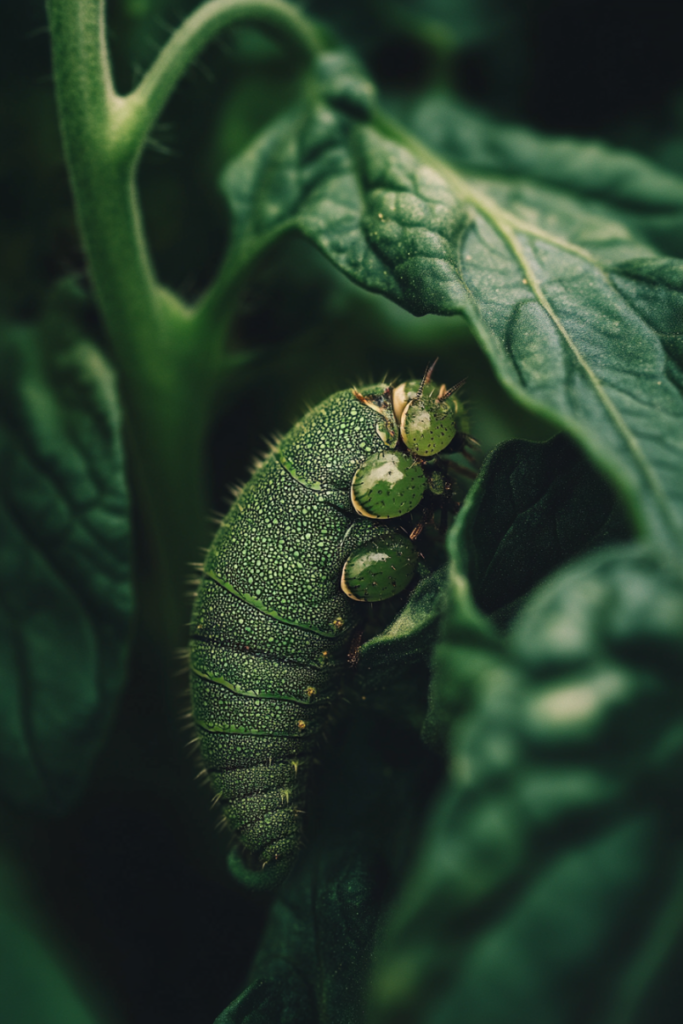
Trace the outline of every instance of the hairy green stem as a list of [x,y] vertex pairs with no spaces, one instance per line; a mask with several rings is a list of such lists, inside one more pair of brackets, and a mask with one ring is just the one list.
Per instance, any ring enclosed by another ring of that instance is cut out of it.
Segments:
[[243,269],[243,260],[230,262],[231,274],[221,276],[219,297],[212,288],[213,302],[189,306],[157,280],[145,236],[135,180],[137,167],[146,138],[174,88],[195,57],[219,30],[238,21],[259,25],[284,37],[310,56],[322,47],[316,31],[296,8],[282,0],[210,0],[197,8],[170,38],[135,90],[123,97],[114,88],[107,45],[104,0],[47,0],[53,51],[53,71],[63,144],[89,272],[117,362],[127,409],[133,465],[162,598],[167,602],[167,628],[177,640],[181,626],[181,580],[204,535],[204,443],[216,395],[225,382],[225,344],[231,309],[230,292]]
[[176,84],[191,62],[218,31],[237,22],[254,23],[289,38],[299,48],[310,56],[321,50],[322,42],[318,31],[293,5],[281,0],[209,0],[193,12],[170,38],[135,90],[126,97],[125,113],[119,113],[117,127],[123,147],[133,147],[146,137],[156,121]]

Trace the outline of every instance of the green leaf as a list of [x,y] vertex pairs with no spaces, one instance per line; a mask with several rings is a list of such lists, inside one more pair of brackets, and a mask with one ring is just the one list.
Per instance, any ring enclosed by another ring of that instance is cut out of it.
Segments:
[[359,653],[357,673],[350,682],[359,688],[363,698],[369,697],[375,707],[383,709],[385,713],[401,715],[418,727],[422,724],[430,671],[431,653],[438,635],[447,571],[445,566],[433,572],[417,584],[403,607],[388,626],[380,633],[363,644]]
[[635,545],[612,547],[590,555],[555,575],[530,598],[504,642],[492,646],[484,631],[463,630],[463,606],[456,571],[438,657],[438,685],[456,701],[465,689],[471,694],[472,710],[450,734],[450,776],[432,810],[416,863],[386,925],[374,992],[375,1019],[390,1022],[464,1020],[471,1024],[571,1024],[578,1020],[613,1023],[657,1019],[648,1010],[666,995],[683,1007],[680,981],[672,989],[667,967],[678,948],[683,920],[683,823],[679,812],[683,746],[683,580],[654,554]]
[[3,489],[0,509],[0,787],[7,798],[26,808],[57,812],[75,800],[102,740],[124,678],[132,601],[129,509],[121,434],[121,419],[113,373],[101,354],[73,323],[74,297],[63,289],[59,302],[39,328],[5,324],[2,330],[0,386],[0,461],[3,467]]
[[1,854],[0,859],[0,1018],[12,1024],[35,1024],[40,1021],[49,1021],[53,1024],[98,1024],[103,1018],[95,1013],[69,971],[68,964],[49,934],[29,896],[20,873],[10,861]]
[[663,548],[679,550],[683,534],[683,397],[680,393],[683,309],[683,267],[678,261],[659,258],[654,250],[635,238],[625,224],[592,208],[586,199],[533,180],[459,173],[373,107],[371,88],[340,53],[323,56],[316,96],[273,124],[225,171],[222,184],[232,212],[234,260],[244,263],[286,230],[299,230],[356,283],[389,297],[416,314],[465,315],[504,385],[516,398],[568,431],[624,494],[640,529]]
[[[443,611],[451,587],[450,615],[457,620],[460,646],[468,645],[469,658],[481,662],[481,671],[496,660],[501,640],[498,631],[507,629],[538,584],[571,560],[607,544],[629,539],[633,535],[621,501],[565,434],[540,444],[516,439],[499,445],[486,459],[450,531],[448,541],[451,562],[448,577],[442,577],[443,591],[435,612]],[[438,672],[429,690],[429,709],[423,724],[423,738],[440,749],[455,718],[461,714],[470,697],[462,685],[441,687]]]
[[543,135],[523,126],[500,122],[442,93],[434,93],[423,98],[406,113],[406,122],[419,138],[450,162],[471,171],[498,174],[531,180],[569,191],[585,199],[587,207],[610,219],[616,217],[665,253],[679,257],[683,256],[683,178],[638,154],[619,150],[603,142]]
[[276,1021],[285,1024],[354,1024],[363,1020],[363,1003],[377,920],[378,886],[354,847],[342,847],[345,856],[336,857],[333,864],[327,860],[305,873],[298,872],[298,884],[289,885],[273,906],[262,944],[251,972],[255,980],[218,1018],[216,1024],[271,1024]]
[[535,586],[569,560],[605,544],[629,539],[632,533],[622,506],[607,483],[584,458],[580,450],[563,434],[543,443],[514,440],[500,445],[485,461],[470,499],[456,520],[449,543],[452,556],[469,581],[475,603],[499,628],[507,625]]

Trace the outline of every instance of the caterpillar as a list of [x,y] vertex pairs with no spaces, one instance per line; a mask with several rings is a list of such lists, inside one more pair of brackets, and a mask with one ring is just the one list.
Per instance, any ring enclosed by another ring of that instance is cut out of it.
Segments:
[[439,509],[445,520],[453,465],[442,456],[464,450],[473,439],[462,430],[464,421],[455,394],[464,381],[448,390],[431,382],[434,363],[419,381],[408,381],[396,388],[382,384],[337,392],[309,412],[276,446],[239,493],[220,524],[203,565],[190,623],[190,707],[199,751],[222,811],[237,842],[228,859],[231,872],[246,885],[265,888],[278,884],[288,872],[302,842],[301,819],[310,764],[349,659],[349,651],[359,643],[367,605],[406,591],[416,574],[419,557],[414,541]]

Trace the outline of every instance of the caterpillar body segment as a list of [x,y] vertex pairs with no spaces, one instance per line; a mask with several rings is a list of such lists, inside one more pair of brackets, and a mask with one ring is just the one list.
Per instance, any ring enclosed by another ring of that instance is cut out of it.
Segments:
[[[398,520],[419,503],[434,469],[406,447],[394,408],[395,390],[383,384],[339,392],[308,413],[279,443],[241,491],[219,527],[205,561],[191,619],[190,676],[192,710],[200,750],[219,803],[238,844],[228,861],[235,876],[253,887],[270,887],[286,875],[300,845],[307,775],[323,727],[339,689],[349,650],[364,621],[366,602],[392,597],[411,582],[418,554]],[[404,385],[402,416],[418,394]],[[441,418],[453,405],[451,399],[436,408]],[[435,386],[423,379],[419,400],[426,386],[433,401]],[[397,465],[406,479],[397,481]]]

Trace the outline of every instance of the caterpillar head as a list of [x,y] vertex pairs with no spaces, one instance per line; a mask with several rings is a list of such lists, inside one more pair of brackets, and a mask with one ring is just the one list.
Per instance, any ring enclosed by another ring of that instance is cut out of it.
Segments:
[[400,427],[401,436],[409,452],[423,458],[428,458],[444,450],[457,434],[458,401],[451,397],[462,386],[464,380],[447,390],[445,385],[438,386],[431,381],[431,375],[436,364],[436,360],[426,371],[421,382],[409,381],[396,388],[393,393],[394,412]]

